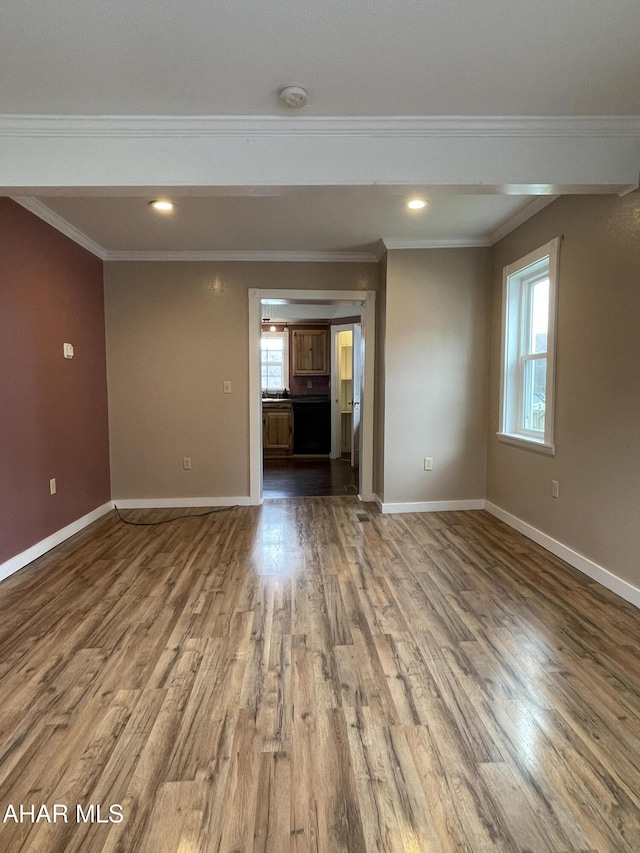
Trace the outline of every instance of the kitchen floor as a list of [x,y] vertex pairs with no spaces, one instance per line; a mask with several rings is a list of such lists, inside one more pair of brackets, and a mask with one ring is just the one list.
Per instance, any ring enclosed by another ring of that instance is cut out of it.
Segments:
[[263,469],[263,498],[357,495],[359,486],[358,469],[352,468],[348,459],[310,458],[287,458],[285,459],[265,459]]

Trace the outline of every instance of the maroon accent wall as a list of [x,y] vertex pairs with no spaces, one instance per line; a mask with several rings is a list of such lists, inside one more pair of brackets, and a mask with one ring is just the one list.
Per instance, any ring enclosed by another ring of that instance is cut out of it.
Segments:
[[[0,198],[0,564],[110,500],[109,450],[102,261],[8,198]],[[63,342],[74,344],[74,359],[63,358]],[[57,495],[49,495],[49,479],[57,478]]]

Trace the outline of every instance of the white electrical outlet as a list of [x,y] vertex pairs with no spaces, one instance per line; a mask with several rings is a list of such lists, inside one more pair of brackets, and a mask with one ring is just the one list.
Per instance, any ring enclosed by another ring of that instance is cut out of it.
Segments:
[[183,469],[186,470],[191,470],[192,466],[191,457],[185,457],[187,456],[183,457]]
[[424,470],[427,471],[432,471],[433,467],[433,458],[431,457],[425,457],[424,460]]
[[57,489],[56,478],[51,478],[50,481],[50,495],[52,495],[56,494]]
[[231,381],[227,380],[226,379],[223,383],[223,393],[226,394],[231,394]]
[[551,493],[553,498],[559,498],[559,481],[555,480],[552,480],[552,489]]

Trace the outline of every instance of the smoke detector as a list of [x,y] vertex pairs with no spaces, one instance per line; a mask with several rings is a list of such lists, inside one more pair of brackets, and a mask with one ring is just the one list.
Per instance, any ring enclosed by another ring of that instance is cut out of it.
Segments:
[[280,90],[278,97],[281,103],[287,107],[296,109],[306,106],[308,99],[308,93],[303,87],[295,85],[289,85]]

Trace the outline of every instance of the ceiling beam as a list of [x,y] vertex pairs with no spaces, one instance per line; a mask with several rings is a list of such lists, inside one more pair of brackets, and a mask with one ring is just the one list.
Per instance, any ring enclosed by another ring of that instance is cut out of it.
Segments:
[[202,188],[221,186],[316,186],[358,185],[454,186],[511,194],[554,195],[566,192],[620,192],[637,185],[640,168],[640,117],[404,117],[338,118],[63,116],[0,116],[0,190],[11,195],[26,195],[62,187],[83,189],[112,187],[124,190],[137,187]]

